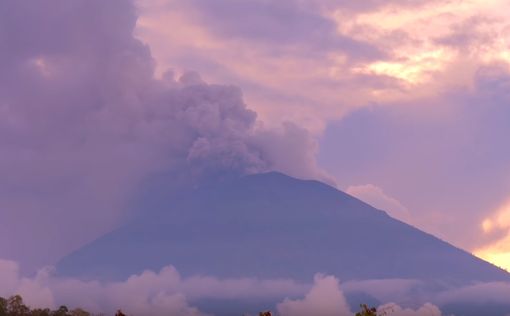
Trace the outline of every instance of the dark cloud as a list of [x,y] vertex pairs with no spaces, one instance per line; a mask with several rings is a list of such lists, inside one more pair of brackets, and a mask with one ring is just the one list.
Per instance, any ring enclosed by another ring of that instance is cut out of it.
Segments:
[[[44,0],[33,3],[3,0],[0,5],[0,143],[2,150],[0,161],[0,250],[5,256],[21,259],[24,266],[30,258],[30,267],[56,260],[62,254],[108,230],[121,218],[130,194],[147,175],[162,172],[176,172],[188,175],[196,181],[225,174],[242,174],[271,170],[284,164],[278,160],[287,158],[272,143],[276,142],[289,148],[293,155],[304,155],[295,161],[307,164],[313,162],[307,152],[315,150],[314,142],[306,131],[292,132],[272,131],[256,126],[256,113],[246,107],[239,87],[209,84],[201,80],[199,75],[192,73],[176,76],[169,72],[160,80],[154,78],[154,63],[149,48],[131,35],[137,19],[135,8],[129,1]],[[305,177],[315,177],[316,167],[305,165],[290,168]]]
[[384,7],[403,7],[418,8],[424,5],[429,4],[433,2],[446,2],[443,0],[368,0],[362,1],[340,0],[306,0],[302,2],[318,7],[335,8],[343,10],[354,13],[362,13],[374,11],[380,9]]
[[471,54],[476,54],[483,47],[487,45],[490,46],[495,38],[504,37],[504,35],[499,33],[505,33],[504,29],[499,31],[497,26],[502,22],[497,19],[492,17],[481,15],[475,15],[455,24],[451,25],[449,34],[435,39],[436,43],[450,47],[459,50],[465,55],[467,51]]

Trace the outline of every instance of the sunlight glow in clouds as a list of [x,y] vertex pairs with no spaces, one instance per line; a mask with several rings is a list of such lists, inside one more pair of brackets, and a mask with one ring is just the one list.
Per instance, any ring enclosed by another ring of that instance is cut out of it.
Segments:
[[365,40],[393,52],[394,56],[391,60],[380,60],[352,69],[356,72],[385,75],[399,79],[413,86],[427,83],[432,79],[437,80],[437,76],[432,75],[447,70],[449,64],[465,57],[466,51],[457,52],[457,45],[462,43],[447,43],[450,41],[483,40],[483,44],[469,51],[467,55],[472,58],[471,62],[478,62],[489,63],[499,60],[509,62],[508,24],[508,13],[500,12],[510,12],[510,6],[507,2],[498,0],[488,1],[478,0],[474,1],[431,1],[426,5],[410,8],[394,6],[372,12],[361,14],[356,17],[349,19],[341,9],[332,14],[338,24],[339,32],[361,40]]
[[385,75],[403,80],[413,85],[423,83],[430,80],[430,73],[437,71],[442,70],[447,61],[451,60],[451,53],[444,49],[439,48],[428,51],[409,53],[398,58],[403,61],[388,62],[384,61],[376,62],[358,70],[361,73],[370,74]]
[[510,271],[510,202],[506,202],[492,217],[485,218],[481,224],[484,234],[499,233],[503,234],[503,237],[483,248],[475,250],[474,254],[498,266]]
[[[211,6],[202,1],[187,2],[172,0],[153,2],[138,0],[141,13],[136,32],[138,37],[149,44],[158,64],[159,73],[168,66],[199,70],[209,82],[240,82],[249,104],[260,114],[262,119],[269,124],[284,120],[298,122],[319,135],[329,120],[340,118],[354,109],[372,103],[409,101],[431,96],[454,87],[470,87],[478,66],[496,61],[510,62],[508,36],[510,4],[501,0],[481,1],[428,1],[414,5],[401,5],[396,1],[359,12],[353,11],[333,2],[321,1],[284,1],[282,6],[301,11],[292,12],[279,16],[280,22],[295,15],[304,19],[312,17],[334,24],[336,36],[352,39],[383,54],[373,55],[347,47],[328,47],[334,38],[321,39],[319,35],[301,34],[296,30],[286,35],[290,42],[280,41],[275,45],[279,24],[273,21],[274,15],[258,16],[259,11],[241,25],[239,19],[227,14],[231,8],[222,13],[217,9],[210,13]],[[273,7],[262,1],[253,1],[254,8],[263,12],[281,9],[280,5]],[[274,25],[274,32],[265,31]],[[225,1],[219,7],[229,4]]]

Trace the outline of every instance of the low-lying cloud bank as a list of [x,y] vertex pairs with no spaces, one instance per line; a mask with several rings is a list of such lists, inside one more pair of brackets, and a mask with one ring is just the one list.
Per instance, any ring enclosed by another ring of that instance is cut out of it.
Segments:
[[281,303],[277,305],[278,313],[283,316],[295,316],[318,315],[330,316],[337,315],[351,315],[349,306],[339,286],[339,282],[335,277],[331,276],[316,275],[314,279],[314,285],[302,300],[294,300],[286,299]]
[[[415,280],[371,280],[341,284],[335,276],[318,274],[314,278],[313,284],[304,284],[289,280],[260,280],[252,278],[232,279],[220,279],[208,276],[181,277],[174,267],[168,266],[158,272],[146,271],[132,276],[121,282],[103,282],[54,277],[51,268],[42,269],[33,277],[24,277],[20,275],[18,264],[12,261],[0,260],[0,296],[5,297],[20,293],[29,306],[54,308],[63,304],[73,307],[80,307],[90,311],[111,314],[120,307],[130,315],[169,315],[188,316],[209,315],[208,311],[199,310],[195,303],[205,299],[223,300],[228,303],[234,301],[273,301],[276,306],[260,306],[260,310],[273,308],[281,316],[297,316],[314,315],[329,316],[354,315],[354,307],[363,302],[348,302],[349,294],[364,292],[366,296],[381,302],[402,302],[381,304],[377,309],[393,316],[439,316],[443,314],[437,305],[481,303],[506,304],[510,293],[510,284],[501,282],[476,285],[443,291],[438,293],[421,291],[417,297],[416,293],[422,284]],[[242,313],[247,311],[235,311]]]
[[114,282],[84,281],[76,279],[54,277],[51,268],[42,269],[32,278],[22,277],[19,272],[19,266],[14,261],[0,260],[0,296],[4,297],[19,294],[26,300],[27,304],[33,307],[56,307],[62,304],[75,307],[81,307],[94,312],[103,312],[110,314],[120,308],[133,315],[205,315],[187,302],[206,298],[223,299],[269,298],[289,295],[296,296],[308,291],[309,285],[296,283],[290,280],[258,280],[249,278],[239,279],[220,279],[204,276],[197,276],[183,279],[173,266],[167,266],[157,273],[152,271],[145,271],[137,275],[132,276],[121,282]]
[[[306,316],[310,315],[333,316],[349,316],[354,315],[351,311],[348,303],[340,286],[339,280],[332,276],[316,275],[312,289],[306,295],[304,299],[300,300],[291,300],[287,299],[276,306],[280,316]],[[438,307],[430,303],[426,303],[417,309],[408,308],[404,308],[394,303],[388,303],[378,307],[377,310],[395,316],[441,316],[442,314]]]

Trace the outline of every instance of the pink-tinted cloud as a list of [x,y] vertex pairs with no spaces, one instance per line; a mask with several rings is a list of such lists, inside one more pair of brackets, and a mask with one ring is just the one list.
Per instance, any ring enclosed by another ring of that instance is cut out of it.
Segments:
[[[255,300],[262,299],[278,300],[284,297],[304,297],[300,299],[285,299],[275,307],[280,316],[318,315],[353,315],[338,279],[333,276],[327,276],[319,274],[315,276],[313,285],[297,283],[291,280],[262,280],[250,278],[230,279],[221,279],[205,276],[194,276],[183,279],[171,265],[156,273],[148,270],[119,282],[84,281],[75,279],[55,277],[50,268],[41,269],[34,278],[21,277],[18,264],[12,261],[0,260],[0,275],[3,281],[0,285],[0,296],[4,297],[15,294],[20,294],[29,306],[55,308],[63,303],[72,308],[79,307],[95,312],[112,313],[120,307],[129,314],[156,315],[207,315],[195,307],[192,302],[213,298],[228,301],[234,299]],[[380,310],[391,310],[392,314],[404,316],[413,315],[441,315],[437,307],[428,303],[415,310],[404,308],[392,303],[381,306]],[[395,282],[390,280],[379,280],[359,285],[363,288],[370,284],[369,289],[377,289],[381,292],[394,287]],[[409,293],[401,292],[397,298],[405,297]],[[347,287],[354,287],[352,282]]]
[[251,278],[229,279],[221,279],[205,276],[195,276],[188,278],[182,278],[178,272],[171,265],[156,273],[148,270],[140,273],[120,282],[114,282],[84,281],[76,279],[55,277],[50,268],[41,269],[34,278],[21,277],[18,264],[12,261],[0,260],[0,277],[4,280],[0,286],[0,296],[5,297],[19,293],[26,301],[29,306],[55,308],[63,304],[72,307],[80,307],[95,312],[112,313],[119,308],[130,314],[141,315],[206,315],[190,304],[189,300],[194,301],[202,299],[255,299],[268,298],[272,299],[289,295],[294,296],[303,294],[309,289],[310,285],[297,283],[291,280],[260,280]]
[[332,276],[316,275],[314,279],[314,285],[310,291],[306,295],[304,299],[300,300],[293,300],[287,299],[280,303],[277,307],[279,314],[283,316],[303,316],[313,314],[328,316],[339,315],[351,315],[349,306],[339,286],[339,280]]
[[385,194],[382,189],[374,185],[370,184],[360,185],[350,186],[344,191],[347,193],[371,205],[376,208],[387,212],[391,216],[402,221],[407,223],[411,223],[411,219],[410,214],[408,209],[404,206],[396,199]]
[[[326,137],[323,163],[344,188],[357,183],[372,183],[403,203],[421,222],[416,225],[468,249],[494,240],[482,234],[479,223],[508,197],[508,155],[504,137],[507,131],[508,75],[508,3],[501,0],[460,2],[444,1],[282,1],[277,3],[217,1],[136,1],[137,9],[128,1],[74,1],[46,0],[31,4],[10,0],[0,3],[0,143],[3,151],[0,160],[0,249],[6,256],[25,259],[33,267],[50,261],[105,232],[120,221],[140,180],[160,171],[184,172],[180,179],[197,179],[231,172],[246,173],[276,169],[298,176],[332,180],[314,161],[318,148],[315,138],[330,124]],[[239,88],[212,84],[207,82],[231,83],[243,89],[249,107],[245,104]],[[192,68],[200,72],[203,79],[183,70]],[[336,128],[332,121],[341,120],[348,128]],[[165,71],[175,67],[175,75]]]
[[[339,280],[332,276],[315,275],[314,284],[310,291],[300,300],[293,300],[287,299],[277,305],[278,315],[285,316],[318,315],[331,316],[335,315],[342,316],[350,316],[354,315],[349,306],[340,285]],[[377,307],[378,313],[399,316],[441,316],[442,314],[439,308],[432,303],[426,303],[416,309],[408,308],[404,308],[394,303],[388,303]],[[378,281],[369,281],[371,284],[367,290],[375,289],[382,292],[390,287],[392,282],[388,283],[383,279]],[[400,293],[404,295],[397,296],[403,300],[406,294]]]
[[508,179],[506,175],[510,167],[510,153],[505,145],[505,136],[509,132],[506,120],[508,116],[508,95],[506,87],[508,80],[508,69],[496,65],[479,69],[472,89],[458,89],[423,102],[413,103],[407,102],[396,105],[387,104],[357,111],[335,124],[331,125],[321,146],[321,159],[324,166],[329,165],[328,170],[336,175],[340,185],[347,187],[353,183],[372,183],[382,188],[408,208],[412,216],[420,221],[417,226],[440,236],[453,243],[469,249],[474,249],[498,236],[485,235],[480,228],[483,220],[508,199]]
[[510,284],[503,282],[493,282],[489,283],[482,283],[453,290],[442,293],[438,296],[440,301],[445,302],[449,302],[458,301],[466,303],[466,302],[483,303],[507,303],[510,292]]
[[315,142],[305,129],[287,125],[279,130],[265,127],[244,102],[240,89],[234,86],[207,84],[196,73],[185,73],[179,76],[167,71],[159,80],[154,77],[155,63],[147,46],[132,36],[137,19],[135,7],[128,1],[69,1],[47,0],[32,4],[4,0],[0,5],[1,50],[0,99],[0,142],[3,151],[0,160],[0,249],[5,256],[22,259],[23,267],[33,268],[42,264],[55,262],[61,255],[108,231],[124,217],[132,196],[146,177],[159,172],[174,172],[180,175],[174,178],[195,185],[204,178],[219,177],[228,174],[242,174],[271,170],[286,166],[287,156],[279,148],[287,148],[295,163],[284,171],[303,177],[320,178],[325,176],[314,162]]
[[[440,92],[460,86],[468,87],[478,67],[497,60],[509,61],[505,54],[508,42],[504,34],[508,26],[508,18],[501,13],[506,4],[500,0],[460,2],[442,1],[338,1],[283,1],[272,4],[257,0],[240,3],[225,1],[216,2],[198,1],[161,0],[157,2],[137,1],[142,11],[136,32],[142,40],[150,44],[160,65],[170,64],[169,60],[179,60],[173,67],[199,69],[206,77],[225,82],[239,82],[243,87],[249,101],[266,120],[291,119],[319,131],[332,119],[341,117],[354,108],[384,101],[398,102],[433,96]],[[467,55],[461,42],[446,40],[457,36],[460,30],[465,33],[464,37],[473,42],[475,47]]]
[[0,295],[7,296],[18,294],[22,296],[28,305],[34,308],[54,308],[63,304],[68,304],[76,307],[80,306],[95,312],[103,312],[112,313],[121,306],[129,313],[151,315],[169,315],[192,316],[205,315],[195,308],[189,306],[184,295],[172,288],[179,282],[179,275],[169,267],[157,275],[149,272],[134,276],[122,283],[108,284],[103,284],[94,281],[86,282],[70,279],[61,280],[52,278],[49,270],[41,270],[34,279],[20,277],[16,263],[8,261],[0,261],[0,275],[10,280],[10,284],[2,284]]
[[[80,307],[95,312],[112,313],[120,307],[129,314],[146,315],[206,315],[207,313],[195,307],[196,303],[206,299],[214,299],[226,302],[238,300],[264,300],[276,302],[276,311],[279,316],[320,315],[353,315],[359,308],[358,301],[348,302],[353,293],[365,293],[363,300],[373,298],[382,303],[376,306],[379,311],[398,316],[433,316],[449,315],[452,310],[459,314],[478,311],[487,315],[506,315],[510,309],[507,298],[510,293],[510,284],[506,282],[496,282],[482,283],[463,286],[445,286],[443,282],[438,283],[404,279],[362,280],[341,283],[335,276],[318,274],[314,278],[313,284],[305,284],[291,280],[243,278],[227,279],[199,275],[183,278],[173,266],[166,266],[158,272],[147,270],[131,276],[124,280],[115,282],[85,281],[76,279],[55,277],[52,268],[44,268],[31,278],[20,275],[19,266],[16,262],[0,259],[0,296],[5,297],[15,294],[21,294],[29,306],[55,308],[64,303],[71,308]],[[271,307],[264,304],[261,309]],[[239,313],[248,312],[240,309]],[[359,303],[371,303],[365,301]]]
[[386,312],[391,315],[398,316],[441,316],[442,314],[439,308],[431,303],[427,303],[415,310],[408,308],[403,308],[393,303],[384,304],[377,309],[384,312]]

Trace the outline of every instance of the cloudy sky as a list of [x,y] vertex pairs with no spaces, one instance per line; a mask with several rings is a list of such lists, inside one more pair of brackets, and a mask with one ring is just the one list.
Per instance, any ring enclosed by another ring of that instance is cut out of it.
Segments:
[[46,0],[34,2],[0,1],[0,189],[0,258],[15,260],[28,271],[50,263],[118,225],[129,214],[130,201],[147,176],[159,172],[176,172],[177,178],[198,181],[226,172],[249,173],[277,170],[297,177],[323,180],[366,201],[400,219],[504,267],[510,268],[510,83],[510,3],[503,0],[402,0],[380,1],[285,0],[277,1],[195,0],[77,1]]
[[330,1],[326,0],[238,1],[231,0],[155,1],[139,0],[140,16],[134,34],[150,46],[157,65],[157,76],[169,67],[178,71],[189,69],[198,71],[206,81],[234,84],[242,88],[248,106],[257,112],[261,121],[273,127],[289,120],[310,131],[318,143],[316,154],[318,166],[334,179],[338,187],[383,209],[401,219],[503,266],[510,267],[510,239],[507,235],[510,225],[510,145],[507,138],[510,133],[510,72],[510,3],[498,0],[458,0]]

